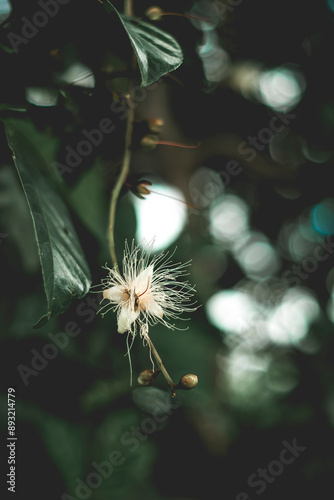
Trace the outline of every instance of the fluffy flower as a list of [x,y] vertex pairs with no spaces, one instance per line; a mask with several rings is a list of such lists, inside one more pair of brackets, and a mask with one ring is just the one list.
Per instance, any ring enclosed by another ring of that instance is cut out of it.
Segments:
[[136,333],[136,327],[140,326],[140,334],[145,337],[148,331],[148,326],[159,322],[172,329],[177,328],[170,321],[177,318],[184,312],[191,312],[197,309],[191,301],[195,289],[186,281],[178,281],[178,278],[187,274],[186,269],[190,263],[180,264],[171,264],[171,257],[162,253],[150,260],[150,246],[148,251],[143,251],[136,247],[133,241],[131,249],[126,242],[123,259],[122,274],[115,268],[104,267],[109,271],[108,277],[102,280],[103,288],[103,300],[109,301],[100,310],[103,315],[112,310],[117,312],[118,333],[132,332],[133,337]]

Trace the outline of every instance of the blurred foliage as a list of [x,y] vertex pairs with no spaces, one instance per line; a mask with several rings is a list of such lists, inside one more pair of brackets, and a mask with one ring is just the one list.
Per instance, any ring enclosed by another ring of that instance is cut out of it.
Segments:
[[[7,471],[7,387],[16,389],[17,465],[17,498],[60,499],[194,500],[217,496],[241,500],[257,498],[259,489],[249,483],[249,477],[263,467],[272,471],[261,498],[319,498],[331,490],[333,466],[334,384],[333,360],[334,282],[334,200],[332,178],[334,143],[332,50],[334,46],[334,1],[242,0],[163,1],[158,5],[166,15],[155,21],[148,16],[149,1],[133,2],[135,20],[113,12],[123,12],[123,2],[67,1],[12,0],[0,3],[0,145],[1,405],[1,471]],[[134,80],[135,117],[130,175],[118,201],[115,232],[117,257],[121,261],[125,238],[131,240],[154,226],[163,235],[172,232],[165,250],[177,249],[173,259],[192,262],[189,280],[196,284],[199,309],[191,315],[188,331],[171,331],[158,324],[152,330],[152,339],[175,381],[187,373],[195,373],[200,380],[194,391],[179,391],[173,401],[161,376],[153,387],[137,387],[138,374],[151,366],[148,350],[137,337],[132,347],[133,383],[131,387],[125,337],[118,334],[114,314],[99,317],[99,296],[86,290],[106,276],[101,266],[110,261],[107,240],[109,200],[122,160],[126,122],[124,101],[129,78]],[[133,193],[135,184],[142,178],[152,180],[152,189],[163,194],[168,185],[182,200],[172,202],[186,214],[184,224],[165,203],[166,197],[152,194],[139,201]],[[294,443],[307,448],[277,475],[271,463],[279,458],[284,442]],[[44,4],[58,11],[47,16],[46,26],[22,29]],[[115,128],[99,142],[104,120],[110,120]],[[88,153],[77,153],[88,134],[93,145]],[[55,248],[59,258],[52,261],[41,249]],[[153,135],[153,148],[143,147],[142,138]],[[169,146],[162,142],[191,145],[193,149]],[[49,320],[34,327],[46,310]],[[132,72],[133,48],[139,64]],[[140,204],[149,205],[143,220]],[[162,119],[157,131],[151,119]],[[178,222],[182,230],[172,233]],[[3,473],[1,486],[7,489]]]

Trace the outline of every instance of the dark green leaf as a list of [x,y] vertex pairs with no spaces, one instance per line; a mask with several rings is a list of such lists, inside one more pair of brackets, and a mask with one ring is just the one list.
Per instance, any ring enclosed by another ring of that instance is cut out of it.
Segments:
[[182,50],[176,40],[171,35],[152,25],[121,14],[115,9],[108,0],[104,4],[108,12],[115,12],[121,21],[128,35],[136,56],[142,79],[142,86],[146,86],[151,84],[167,73],[177,69],[181,64],[183,60]]
[[6,122],[6,130],[8,143],[13,152],[13,158],[27,199],[33,221],[42,269],[45,290],[47,301],[47,312],[36,326],[40,326],[51,317],[59,315],[68,308],[74,296],[80,298],[87,294],[91,283],[90,272],[75,230],[71,222],[69,213],[63,201],[59,195],[46,180],[43,174],[43,160],[19,129],[17,125],[12,122]]

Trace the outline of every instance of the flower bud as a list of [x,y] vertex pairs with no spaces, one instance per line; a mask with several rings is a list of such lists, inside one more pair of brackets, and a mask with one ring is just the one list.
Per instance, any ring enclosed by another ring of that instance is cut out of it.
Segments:
[[181,378],[177,387],[177,388],[187,390],[193,389],[198,383],[198,378],[196,375],[192,374],[188,374],[186,375],[185,375]]
[[146,10],[145,14],[149,19],[153,21],[160,21],[163,15],[163,11],[160,7],[154,6],[153,6]]
[[150,194],[150,190],[145,186],[152,186],[152,183],[148,181],[144,180],[143,180],[139,182],[136,187],[137,194],[141,195],[142,198],[144,196],[142,195],[146,195]]
[[160,370],[158,370],[154,371],[150,369],[145,369],[147,370],[142,371],[139,376],[137,380],[139,385],[143,386],[147,386],[152,385],[154,384],[157,377],[160,372]]
[[151,132],[156,134],[160,133],[161,130],[164,124],[164,120],[160,118],[152,118],[148,119],[148,125]]
[[148,134],[143,137],[140,142],[141,147],[145,150],[149,150],[154,149],[158,142],[158,138],[157,136],[152,134]]
[[124,184],[135,195],[140,199],[145,199],[144,195],[149,195],[151,192],[148,188],[147,186],[152,186],[151,182],[146,180],[142,180],[138,181],[139,180],[134,180],[132,181],[130,180]]

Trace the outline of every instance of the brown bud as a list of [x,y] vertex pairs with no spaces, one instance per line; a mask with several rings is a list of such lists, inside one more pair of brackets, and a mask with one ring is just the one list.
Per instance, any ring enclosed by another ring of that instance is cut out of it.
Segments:
[[187,390],[193,389],[198,383],[198,378],[196,375],[192,374],[186,374],[188,375],[184,375],[180,380],[178,386],[177,384],[177,388]]
[[160,372],[160,370],[158,370],[154,371],[150,369],[145,369],[147,370],[142,371],[139,376],[137,380],[139,385],[143,386],[147,386],[152,385],[154,384],[157,377]]
[[136,188],[137,194],[142,195],[146,195],[150,194],[150,190],[145,186],[152,186],[152,183],[148,181],[142,180],[136,186]]
[[139,198],[141,199],[145,199],[144,195],[148,195],[151,193],[147,186],[152,186],[151,182],[146,180],[142,180],[140,181],[133,181],[133,183],[129,182],[131,181],[125,183],[126,187],[131,190],[131,192]]
[[160,21],[163,15],[163,11],[160,7],[156,6],[153,6],[146,10],[145,14],[149,19],[153,21]]
[[147,150],[149,150],[154,149],[157,144],[158,140],[158,137],[152,134],[148,134],[142,138],[140,142],[142,149]]
[[148,119],[148,125],[151,132],[156,134],[160,133],[161,130],[164,124],[164,120],[160,118],[150,118],[152,119]]

